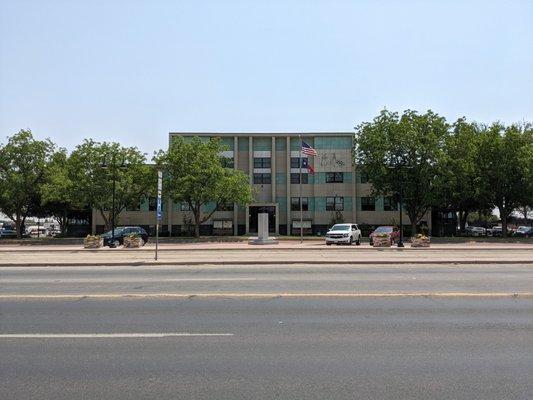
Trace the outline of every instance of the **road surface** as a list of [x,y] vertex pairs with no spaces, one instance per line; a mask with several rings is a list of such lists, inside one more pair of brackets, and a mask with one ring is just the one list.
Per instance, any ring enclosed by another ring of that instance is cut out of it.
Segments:
[[[383,266],[350,268],[345,266],[280,266],[267,267],[166,267],[0,268],[0,399],[305,399],[533,399],[533,291],[531,267],[515,265],[465,266]],[[123,297],[132,292],[142,297]],[[156,297],[164,292],[175,297]]]

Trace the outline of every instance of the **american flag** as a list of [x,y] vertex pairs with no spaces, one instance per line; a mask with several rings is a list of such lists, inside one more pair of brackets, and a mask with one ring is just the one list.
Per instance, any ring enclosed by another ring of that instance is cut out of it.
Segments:
[[302,141],[301,152],[309,156],[317,156],[317,151],[309,145],[306,143]]

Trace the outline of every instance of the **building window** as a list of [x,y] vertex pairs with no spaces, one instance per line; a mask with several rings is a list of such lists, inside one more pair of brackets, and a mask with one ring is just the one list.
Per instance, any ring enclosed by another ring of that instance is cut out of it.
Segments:
[[234,203],[223,203],[218,205],[217,208],[218,211],[233,211],[234,207]]
[[373,197],[362,197],[361,200],[361,207],[362,211],[375,211],[375,198]]
[[221,160],[222,167],[234,169],[234,158],[232,157],[222,157]]
[[[148,206],[149,211],[156,211],[157,209],[157,198],[155,197],[149,197],[149,208]],[[161,209],[163,212],[163,202],[161,205]]]
[[326,211],[343,211],[344,209],[344,198],[342,197],[327,197],[326,200]]
[[271,184],[271,174],[269,173],[254,173],[253,176],[253,183],[256,184]]
[[264,157],[260,157],[258,158],[254,158],[254,168],[271,168],[271,158]]
[[368,175],[366,174],[361,174],[361,183],[368,183],[369,179],[368,180]]
[[180,211],[190,211],[190,207],[188,203],[186,202],[181,202],[180,205]]
[[326,172],[326,183],[343,183],[343,173],[341,172]]
[[[300,174],[298,173],[291,173],[291,184],[299,184],[300,182]],[[302,173],[302,184],[308,184],[308,174],[306,173]]]
[[384,200],[384,211],[398,211],[398,205],[394,197],[385,197]]
[[291,168],[300,168],[299,160],[302,160],[302,165],[301,163],[302,168],[307,168],[308,162],[308,161],[307,157],[302,157],[301,159],[297,157],[291,157]]
[[[300,211],[300,198],[298,197],[291,197],[291,211]],[[302,197],[302,211],[308,211],[308,197]]]

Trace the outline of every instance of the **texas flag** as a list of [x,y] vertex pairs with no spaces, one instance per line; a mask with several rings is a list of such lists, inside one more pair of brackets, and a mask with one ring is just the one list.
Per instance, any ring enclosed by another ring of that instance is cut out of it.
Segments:
[[314,170],[309,164],[308,158],[302,158],[302,168],[307,168],[309,173],[313,175],[314,175],[315,171]]

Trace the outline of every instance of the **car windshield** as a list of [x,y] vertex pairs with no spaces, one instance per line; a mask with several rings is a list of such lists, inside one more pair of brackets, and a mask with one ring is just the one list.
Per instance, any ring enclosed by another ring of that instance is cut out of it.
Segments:
[[375,232],[378,233],[388,233],[393,231],[393,228],[388,226],[384,226],[376,228]]
[[350,230],[350,225],[335,225],[329,230],[334,231],[345,231]]
[[[120,234],[124,231],[124,228],[115,228],[114,231],[114,235],[116,236]],[[106,231],[105,235],[111,236],[112,233],[111,230],[107,232]]]

